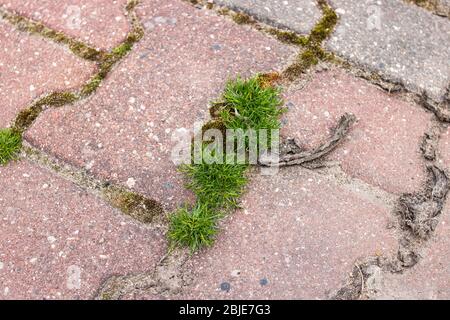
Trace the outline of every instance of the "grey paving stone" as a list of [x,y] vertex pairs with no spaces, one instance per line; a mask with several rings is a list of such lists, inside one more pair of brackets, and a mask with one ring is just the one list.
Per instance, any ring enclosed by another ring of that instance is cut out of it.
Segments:
[[401,82],[410,90],[417,92],[425,90],[430,97],[437,101],[441,101],[449,84],[450,78],[450,20],[446,18],[440,17],[414,5],[394,0],[385,1],[330,0],[331,4],[339,15],[340,19],[335,32],[325,46],[341,56],[353,62],[378,72],[388,79]]
[[308,0],[291,0],[287,1],[277,0],[214,0],[215,3],[229,7],[229,8],[241,10],[251,15],[255,16],[260,20],[281,28],[288,28],[300,33],[309,33],[316,22],[321,16],[321,12],[317,5],[316,1]]

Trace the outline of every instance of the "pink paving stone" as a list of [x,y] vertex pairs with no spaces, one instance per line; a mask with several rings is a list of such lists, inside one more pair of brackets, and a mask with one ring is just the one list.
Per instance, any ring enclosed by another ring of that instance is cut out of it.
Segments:
[[439,143],[439,155],[444,166],[448,169],[450,169],[450,128],[449,126],[442,134]]
[[153,231],[134,222],[89,193],[33,164],[24,161],[0,168],[0,299],[83,299],[92,298],[103,281],[112,274],[124,274],[130,272],[141,272],[153,268],[165,252],[165,238],[159,232]]
[[434,237],[426,244],[426,248],[421,254],[423,258],[416,266],[400,275],[390,274],[384,274],[378,282],[377,291],[372,298],[383,299],[450,299],[450,206],[448,202],[442,215]]
[[358,121],[353,127],[346,141],[330,155],[329,159],[340,161],[344,171],[353,176],[387,191],[398,194],[405,192],[412,192],[418,190],[426,178],[425,167],[419,149],[421,139],[429,126],[432,115],[416,105],[407,103],[386,93],[369,83],[337,70],[318,72],[311,82],[303,89],[292,89],[285,93],[285,99],[289,109],[285,117],[286,124],[282,131],[283,135],[295,137],[299,144],[309,148],[317,146],[326,139],[342,114],[346,112],[350,112],[356,115]]
[[[322,176],[294,167],[283,169],[275,176],[254,176],[243,201],[244,210],[234,213],[224,224],[224,228],[213,247],[197,255],[185,268],[190,268],[195,276],[192,285],[184,289],[183,298],[232,299],[325,299],[332,292],[339,289],[351,271],[356,259],[378,254],[391,254],[397,247],[396,236],[386,227],[390,217],[390,209],[380,204],[369,202],[363,194],[356,194]],[[230,292],[226,292],[219,289],[223,282],[228,282],[231,286]]]
[[18,0],[0,0],[0,5],[9,10],[12,10],[31,19],[42,22],[55,30],[62,31],[68,35],[76,38],[98,48],[108,50],[112,48],[125,39],[127,33],[130,29],[125,8],[128,0]]
[[62,47],[40,38],[16,31],[10,25],[0,22],[0,92],[1,108],[0,127],[7,127],[20,110],[26,107],[36,98],[43,94],[59,90],[66,90],[79,87],[86,81],[95,70],[95,65],[78,58]]
[[192,129],[196,120],[205,121],[208,115],[208,102],[219,95],[228,79],[240,74],[245,76],[260,71],[275,70],[288,61],[294,51],[254,30],[239,26],[208,11],[198,10],[180,1],[153,1],[145,1],[140,8],[139,13],[147,29],[146,35],[127,58],[119,65],[92,98],[73,107],[50,110],[44,113],[26,135],[26,139],[34,145],[75,165],[88,168],[91,172],[103,179],[111,179],[127,185],[160,201],[169,209],[173,209],[176,202],[181,203],[189,196],[182,183],[182,178],[171,159],[171,152],[176,143],[171,141],[173,131],[182,127]]

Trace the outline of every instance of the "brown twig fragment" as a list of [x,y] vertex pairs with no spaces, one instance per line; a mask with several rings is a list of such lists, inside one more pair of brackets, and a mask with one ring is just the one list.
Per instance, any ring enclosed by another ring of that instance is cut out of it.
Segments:
[[286,154],[281,156],[274,161],[273,159],[264,159],[260,158],[259,161],[260,165],[267,166],[284,166],[299,165],[316,160],[322,157],[330,152],[337,147],[337,146],[347,135],[352,124],[356,121],[356,117],[352,114],[346,113],[341,116],[332,136],[324,143],[315,149],[308,151],[304,151],[298,152],[291,154]]

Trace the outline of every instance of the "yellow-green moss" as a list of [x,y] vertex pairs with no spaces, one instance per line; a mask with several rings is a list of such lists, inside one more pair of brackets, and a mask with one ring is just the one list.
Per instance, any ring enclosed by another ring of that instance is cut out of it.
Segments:
[[124,213],[143,223],[151,223],[156,216],[162,215],[164,211],[161,205],[156,201],[152,199],[148,199],[141,195],[118,187],[109,187],[105,192],[105,196],[110,200],[111,204],[119,209]]
[[250,24],[254,22],[252,18],[248,15],[240,12],[236,12],[232,17],[233,21],[238,24]]
[[300,36],[298,35],[294,32],[290,31],[280,30],[273,28],[272,28],[268,30],[268,33],[274,36],[280,41],[284,43],[303,46],[307,45],[308,37],[304,36]]

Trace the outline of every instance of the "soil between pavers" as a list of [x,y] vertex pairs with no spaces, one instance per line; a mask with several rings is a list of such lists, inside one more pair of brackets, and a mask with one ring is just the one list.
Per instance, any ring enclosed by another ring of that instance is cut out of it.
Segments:
[[37,36],[33,36],[16,30],[8,24],[0,21],[0,42],[2,46],[0,50],[0,98],[2,102],[2,108],[0,120],[0,127],[7,127],[13,120],[19,111],[27,107],[36,98],[44,94],[54,91],[61,91],[78,88],[89,79],[96,69],[95,64],[81,59],[75,56],[67,49]]
[[[236,212],[224,222],[224,228],[213,247],[195,255],[185,268],[191,270],[194,276],[194,281],[190,286],[186,287],[180,297],[192,299],[324,299],[340,287],[347,278],[357,259],[381,254],[390,255],[398,248],[394,229],[387,229],[388,221],[392,220],[390,207],[370,201],[364,194],[355,192],[346,187],[330,181],[326,177],[298,167],[291,167],[280,170],[275,176],[254,175],[242,203],[243,210]],[[220,289],[223,283],[228,283],[230,287],[229,291]]]
[[85,299],[92,298],[103,281],[112,274],[125,274],[129,272],[142,272],[155,267],[166,251],[166,243],[164,235],[141,225],[112,208],[101,200],[50,172],[24,160],[4,167],[0,167],[0,299]]
[[100,49],[109,50],[122,42],[125,38],[127,33],[131,29],[127,19],[125,7],[128,0],[41,0],[37,1],[31,0],[0,0],[0,6],[32,19],[43,23],[48,26]]
[[284,93],[286,105],[289,109],[283,120],[284,126],[281,131],[282,135],[295,138],[298,144],[306,148],[317,147],[329,137],[340,116],[346,112],[354,113],[358,121],[351,129],[348,136],[337,149],[330,154],[326,159],[339,161],[344,171],[350,175],[395,194],[418,191],[426,180],[425,164],[420,151],[421,139],[431,124],[432,114],[415,104],[407,103],[363,80],[352,76],[341,70],[332,69],[316,73],[311,81],[303,88],[293,87]]
[[256,73],[279,69],[291,59],[295,50],[245,26],[239,26],[223,17],[216,16],[212,11],[200,10],[179,1],[142,1],[138,13],[146,29],[146,35],[136,46],[132,53],[119,64],[92,98],[74,105],[44,112],[24,137],[33,145],[77,166],[86,168],[102,179],[117,181],[143,193],[159,201],[169,209],[189,199],[190,194],[183,188],[182,176],[171,159],[171,151],[178,141],[171,141],[173,132],[180,128],[192,129],[195,121],[205,122],[208,117],[209,101],[218,97],[222,91],[227,80],[238,75],[248,76]]
[[435,232],[435,234],[425,245],[425,249],[421,252],[422,258],[417,265],[401,274],[381,274],[375,280],[373,289],[377,290],[371,294],[371,299],[450,299],[450,267],[449,263],[450,255],[450,205],[447,203]]

